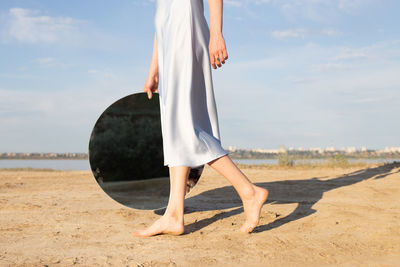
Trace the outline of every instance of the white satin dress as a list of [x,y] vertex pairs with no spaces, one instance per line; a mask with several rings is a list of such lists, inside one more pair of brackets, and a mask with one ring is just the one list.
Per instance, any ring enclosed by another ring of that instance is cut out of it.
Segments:
[[181,166],[198,167],[229,153],[221,145],[217,110],[213,87],[210,59],[208,49],[210,34],[209,28],[204,15],[204,5],[203,0],[155,0],[154,24],[156,33],[159,74],[159,94],[161,123],[163,142],[164,166]]

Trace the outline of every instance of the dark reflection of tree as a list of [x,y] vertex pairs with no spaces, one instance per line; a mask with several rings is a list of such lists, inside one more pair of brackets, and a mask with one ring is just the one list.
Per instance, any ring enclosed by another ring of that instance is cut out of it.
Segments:
[[145,93],[133,94],[119,100],[105,110],[96,123],[91,136],[89,146],[89,158],[92,170],[97,180],[108,181],[120,181],[148,179],[158,177],[168,177],[169,173],[167,167],[163,165],[162,137],[161,131],[159,101],[158,94],[153,94],[153,98],[150,101]]

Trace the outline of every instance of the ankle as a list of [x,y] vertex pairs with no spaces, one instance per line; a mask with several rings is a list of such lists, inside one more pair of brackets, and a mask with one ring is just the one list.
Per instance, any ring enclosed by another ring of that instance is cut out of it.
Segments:
[[252,184],[250,185],[246,188],[242,189],[242,199],[245,200],[250,200],[254,198],[256,193],[256,189],[254,185]]
[[174,211],[166,211],[163,216],[165,218],[169,220],[175,221],[178,222],[183,222],[184,218],[183,212],[182,214],[178,212]]

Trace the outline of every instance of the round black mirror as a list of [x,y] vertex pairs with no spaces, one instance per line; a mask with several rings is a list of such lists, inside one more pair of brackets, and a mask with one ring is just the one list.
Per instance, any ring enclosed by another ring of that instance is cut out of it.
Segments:
[[[89,160],[92,172],[97,182],[106,194],[116,201],[131,208],[152,210],[165,207],[168,203],[170,187],[169,174],[169,167],[164,165],[160,112],[159,93],[153,93],[152,99],[148,99],[147,94],[143,92],[129,95],[113,103],[100,116],[95,124],[90,137],[89,146]],[[191,168],[187,184],[186,197],[197,183],[204,169],[204,165],[195,168]]]

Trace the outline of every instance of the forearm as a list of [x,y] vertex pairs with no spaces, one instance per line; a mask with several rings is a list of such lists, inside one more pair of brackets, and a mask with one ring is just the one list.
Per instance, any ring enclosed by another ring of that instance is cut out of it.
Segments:
[[208,0],[209,5],[210,25],[210,34],[222,34],[222,30],[223,12],[223,0]]
[[157,51],[157,47],[156,32],[154,35],[153,49],[152,58],[150,66],[149,73],[151,75],[158,75],[158,60]]

